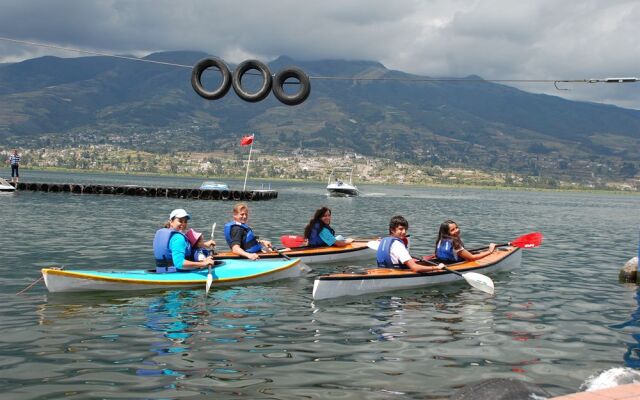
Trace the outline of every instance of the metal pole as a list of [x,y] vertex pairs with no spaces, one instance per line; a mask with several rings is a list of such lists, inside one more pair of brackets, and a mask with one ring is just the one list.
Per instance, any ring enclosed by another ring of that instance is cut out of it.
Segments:
[[246,184],[248,175],[252,149],[253,141],[250,145],[250,150],[248,159],[247,163],[247,167],[245,177],[243,188],[243,191],[247,190],[246,189]]

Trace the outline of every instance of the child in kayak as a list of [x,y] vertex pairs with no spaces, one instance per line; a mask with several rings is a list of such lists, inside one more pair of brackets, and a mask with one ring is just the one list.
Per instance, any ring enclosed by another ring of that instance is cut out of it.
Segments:
[[206,247],[214,247],[216,243],[212,240],[205,242],[203,234],[194,230],[195,229],[189,229],[186,234],[186,236],[190,243],[192,247],[192,253],[191,260],[198,262],[204,260],[211,255],[213,255],[213,251],[210,250]]
[[407,235],[409,225],[407,220],[403,217],[398,215],[391,218],[389,225],[389,232],[390,236],[383,238],[380,242],[376,255],[378,268],[387,268],[410,269],[414,272],[430,272],[444,268],[444,265],[427,266],[418,264],[416,260],[411,256],[403,240]]
[[482,252],[472,253],[465,249],[463,243],[460,238],[460,230],[457,224],[453,220],[448,220],[443,222],[440,226],[438,237],[435,248],[435,253],[437,258],[442,261],[448,262],[471,261],[480,259],[494,252],[495,248],[495,243],[490,243],[487,250]]
[[343,247],[353,242],[353,239],[349,238],[345,238],[340,235],[336,236],[334,229],[330,227],[331,219],[331,210],[327,207],[321,207],[320,209],[316,210],[313,217],[304,229],[304,237],[307,241],[307,245],[311,247],[334,246]]

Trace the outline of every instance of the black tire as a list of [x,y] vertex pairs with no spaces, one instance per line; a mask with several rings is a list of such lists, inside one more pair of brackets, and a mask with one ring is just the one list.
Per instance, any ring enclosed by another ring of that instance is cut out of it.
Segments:
[[81,194],[83,191],[83,186],[81,185],[74,185],[72,188],[72,193],[79,194]]
[[240,201],[242,197],[242,193],[239,191],[232,191],[231,195],[233,200],[236,201]]
[[[273,93],[276,98],[285,105],[294,106],[302,103],[307,99],[310,94],[311,89],[310,84],[310,80],[304,71],[296,67],[287,67],[276,74],[274,79],[273,88]],[[288,78],[294,78],[298,80],[300,88],[297,93],[290,95],[285,92],[283,86]]]
[[[215,100],[224,97],[231,87],[231,75],[227,66],[224,61],[218,58],[206,58],[199,61],[193,68],[191,76],[191,83],[194,90],[198,95],[208,100]],[[215,90],[209,91],[204,88],[201,81],[203,72],[210,67],[214,67],[219,70],[222,76],[222,81],[219,87]]]
[[57,192],[61,191],[61,189],[59,185],[51,185],[49,189],[49,192]]
[[211,199],[214,200],[219,200],[220,198],[220,192],[217,190],[212,190],[211,193]]
[[[257,60],[246,60],[237,66],[233,73],[232,80],[233,89],[242,100],[249,102],[259,102],[268,96],[272,87],[273,79],[267,65]],[[250,70],[256,70],[261,73],[263,81],[262,85],[256,92],[252,93],[245,90],[242,86],[242,79],[245,73]]]
[[228,190],[223,190],[221,193],[221,199],[224,200],[229,200],[230,196],[230,191]]

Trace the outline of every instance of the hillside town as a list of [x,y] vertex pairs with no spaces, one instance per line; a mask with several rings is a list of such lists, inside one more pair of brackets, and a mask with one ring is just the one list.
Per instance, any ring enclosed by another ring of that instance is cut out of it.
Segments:
[[[640,179],[610,180],[595,177],[594,170],[607,167],[600,165],[580,165],[584,179],[574,180],[559,178],[557,167],[550,160],[536,159],[539,174],[535,176],[477,169],[419,165],[365,156],[354,153],[320,155],[312,151],[299,149],[287,154],[266,154],[254,148],[250,166],[252,179],[326,181],[333,167],[354,167],[353,183],[366,184],[464,185],[495,187],[598,190],[639,191]],[[21,149],[23,169],[63,169],[107,172],[112,173],[166,174],[192,176],[200,176],[204,178],[238,178],[244,176],[248,152],[217,152],[201,153],[189,152],[160,154],[128,149],[108,144],[102,144],[58,149]],[[11,149],[2,149],[0,157],[7,158]]]

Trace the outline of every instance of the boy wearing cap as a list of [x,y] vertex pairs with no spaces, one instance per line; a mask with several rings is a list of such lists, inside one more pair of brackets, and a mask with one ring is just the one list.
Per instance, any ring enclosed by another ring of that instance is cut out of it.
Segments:
[[188,223],[191,217],[184,209],[175,209],[170,213],[169,220],[164,227],[157,231],[154,238],[153,245],[156,262],[156,270],[159,272],[171,272],[175,270],[186,270],[204,268],[214,264],[214,259],[210,256],[200,261],[194,261],[189,259],[192,255],[192,249],[191,244],[184,233],[187,229]]

